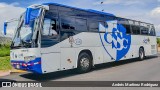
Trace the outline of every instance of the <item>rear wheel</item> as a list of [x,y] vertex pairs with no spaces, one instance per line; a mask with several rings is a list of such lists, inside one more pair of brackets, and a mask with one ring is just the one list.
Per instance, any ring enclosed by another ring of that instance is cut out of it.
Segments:
[[145,49],[141,48],[139,50],[139,58],[140,60],[144,60],[145,56],[144,50]]
[[91,58],[88,54],[84,52],[85,53],[81,53],[79,56],[78,61],[78,68],[77,68],[79,73],[85,73],[90,71],[92,66],[92,62]]

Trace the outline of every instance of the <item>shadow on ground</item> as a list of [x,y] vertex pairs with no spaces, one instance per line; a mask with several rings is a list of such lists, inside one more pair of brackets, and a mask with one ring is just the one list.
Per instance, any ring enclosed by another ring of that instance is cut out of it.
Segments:
[[[43,81],[41,82],[45,81],[49,81],[58,79],[72,76],[79,75],[76,71],[76,69],[72,69],[74,70],[70,70],[55,72],[41,75],[33,73],[29,73],[20,75],[20,77],[21,77],[37,81]],[[120,61],[116,62],[112,62],[103,64],[97,65],[91,70],[91,72],[96,70],[96,71],[109,68],[115,67],[123,65],[130,63],[140,62],[140,60],[138,59],[130,59],[128,60]],[[144,60],[150,60],[155,58],[160,57],[160,55],[156,56],[148,57]]]
[[7,79],[0,79],[0,82],[6,81],[5,82],[7,81],[10,82],[15,82],[15,80]]

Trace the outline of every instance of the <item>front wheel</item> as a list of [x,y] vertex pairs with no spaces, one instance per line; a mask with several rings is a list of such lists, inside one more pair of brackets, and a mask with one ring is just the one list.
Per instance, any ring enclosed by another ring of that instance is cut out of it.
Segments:
[[77,70],[78,68],[78,73],[85,73],[90,71],[92,66],[92,61],[90,56],[86,53],[81,53],[79,56],[78,61],[78,65]]
[[144,55],[144,50],[145,49],[141,48],[139,50],[139,58],[140,60],[144,60],[145,54]]

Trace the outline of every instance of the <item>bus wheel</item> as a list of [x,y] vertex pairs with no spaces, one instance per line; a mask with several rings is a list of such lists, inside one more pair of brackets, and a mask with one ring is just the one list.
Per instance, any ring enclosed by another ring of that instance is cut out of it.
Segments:
[[78,68],[78,73],[85,73],[90,71],[92,66],[92,63],[91,58],[88,54],[84,52],[85,53],[81,53],[79,56],[78,61],[78,65],[77,70]]
[[139,50],[139,58],[140,60],[144,60],[145,54],[144,55],[144,50],[145,49],[141,48]]

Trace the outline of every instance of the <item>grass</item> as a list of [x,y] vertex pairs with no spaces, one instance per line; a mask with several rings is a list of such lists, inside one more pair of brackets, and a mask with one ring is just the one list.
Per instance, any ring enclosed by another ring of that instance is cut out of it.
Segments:
[[0,71],[6,70],[10,70],[12,68],[11,66],[10,59],[10,55],[9,57],[10,53],[10,45],[9,44],[3,45],[0,44]]
[[1,45],[0,50],[0,57],[3,57],[11,55],[10,54],[10,48],[6,46],[4,46],[2,47]]
[[10,61],[10,57],[8,56],[4,57],[0,57],[0,71],[3,70],[11,70],[12,68]]

